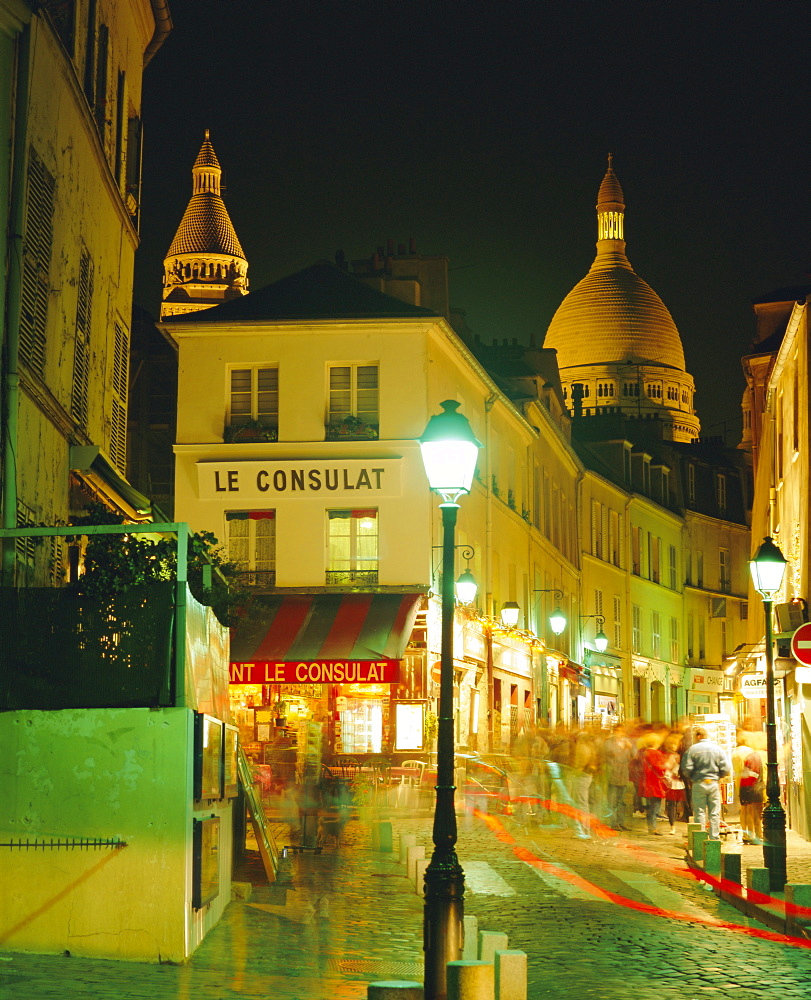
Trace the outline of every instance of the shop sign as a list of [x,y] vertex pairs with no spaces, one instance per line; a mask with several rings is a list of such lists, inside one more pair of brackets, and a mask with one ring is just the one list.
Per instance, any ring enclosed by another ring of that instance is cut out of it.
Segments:
[[740,676],[740,693],[747,698],[766,698],[767,694],[767,679],[765,674],[751,673],[745,673]]
[[528,654],[522,650],[508,647],[499,642],[493,642],[493,658],[494,666],[502,670],[525,676],[530,676],[530,659]]
[[355,460],[310,462],[281,461],[277,462],[248,461],[244,462],[197,462],[199,499],[217,499],[274,500],[282,498],[317,497],[349,499],[362,503],[365,498],[401,495],[401,459],[396,459]]
[[719,693],[724,691],[724,675],[723,671],[717,670],[699,670],[693,671],[691,679],[691,689],[698,691],[711,691]]
[[357,661],[323,660],[319,661],[263,661],[251,663],[230,663],[230,684],[350,683],[365,684],[398,683],[400,660]]

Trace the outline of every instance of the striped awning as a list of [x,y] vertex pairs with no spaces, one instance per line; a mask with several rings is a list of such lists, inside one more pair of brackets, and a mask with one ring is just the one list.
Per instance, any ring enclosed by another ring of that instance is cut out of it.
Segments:
[[376,661],[401,659],[410,635],[422,594],[364,593],[320,593],[287,595],[257,595],[251,599],[241,620],[231,631],[231,661],[235,663],[270,661],[281,662],[328,660]]

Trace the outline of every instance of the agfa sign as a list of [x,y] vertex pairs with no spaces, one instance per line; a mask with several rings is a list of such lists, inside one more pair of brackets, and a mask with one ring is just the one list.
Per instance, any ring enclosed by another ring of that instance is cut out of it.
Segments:
[[740,693],[747,698],[755,698],[762,699],[767,697],[767,682],[765,673],[743,673],[740,678]]

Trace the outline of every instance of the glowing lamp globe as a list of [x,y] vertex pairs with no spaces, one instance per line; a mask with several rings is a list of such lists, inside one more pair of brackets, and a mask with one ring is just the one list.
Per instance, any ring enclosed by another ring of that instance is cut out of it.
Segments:
[[472,485],[479,450],[481,445],[474,435],[468,419],[457,411],[460,404],[452,399],[440,403],[443,413],[432,416],[420,440],[421,453],[430,488],[441,495],[446,504],[454,504],[460,495],[468,493]]
[[566,618],[559,606],[553,612],[549,619],[549,623],[552,631],[555,635],[560,635],[565,629],[567,622]]
[[775,544],[770,537],[765,537],[757,552],[749,564],[754,586],[764,600],[771,600],[781,587],[786,568],[787,561],[780,550]]

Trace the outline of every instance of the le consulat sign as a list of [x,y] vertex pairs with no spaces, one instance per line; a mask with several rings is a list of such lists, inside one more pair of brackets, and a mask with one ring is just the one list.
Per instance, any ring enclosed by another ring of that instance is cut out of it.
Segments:
[[401,491],[401,459],[374,459],[326,461],[289,461],[201,462],[197,464],[199,499],[243,499],[248,500],[311,497],[330,497],[362,502],[371,498],[398,496]]

